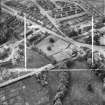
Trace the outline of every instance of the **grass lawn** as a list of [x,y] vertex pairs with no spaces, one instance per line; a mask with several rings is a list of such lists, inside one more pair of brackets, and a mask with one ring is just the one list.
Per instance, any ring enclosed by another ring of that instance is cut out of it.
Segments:
[[[60,52],[61,51],[67,47],[68,46],[68,42],[67,44],[66,42],[62,40],[57,37],[53,36],[49,36],[36,45],[39,49],[41,49],[45,54],[46,52],[46,55],[50,56],[55,54],[56,53]],[[51,38],[53,38],[55,42],[53,43],[49,42],[50,37]],[[52,48],[50,49],[52,50],[48,50],[48,47]]]
[[71,69],[74,69],[78,71],[79,70],[87,70],[88,69],[88,65],[87,65],[86,61],[76,61],[72,64],[74,65],[71,65]]
[[30,105],[49,105],[49,102],[48,89],[47,90],[48,87],[43,88],[36,80],[34,76],[29,78],[28,78],[23,81],[24,85],[26,86],[25,90],[21,92],[23,97],[24,97],[25,101],[26,99],[29,104]]
[[27,67],[30,68],[39,68],[46,65],[50,63],[50,61],[43,56],[34,51],[30,50],[27,49]]

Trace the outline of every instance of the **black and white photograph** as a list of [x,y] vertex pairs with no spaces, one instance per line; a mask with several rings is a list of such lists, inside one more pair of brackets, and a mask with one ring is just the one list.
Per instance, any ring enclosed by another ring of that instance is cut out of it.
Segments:
[[0,0],[0,105],[105,105],[105,0]]

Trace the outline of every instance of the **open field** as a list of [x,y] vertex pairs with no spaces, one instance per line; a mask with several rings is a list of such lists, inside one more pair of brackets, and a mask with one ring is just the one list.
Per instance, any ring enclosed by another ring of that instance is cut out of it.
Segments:
[[50,63],[50,61],[48,59],[34,51],[30,50],[27,50],[27,67],[30,68],[39,68],[46,65]]
[[[35,76],[31,77],[30,77],[26,79],[22,80],[8,86],[1,88],[0,89],[0,105],[49,105],[49,102],[48,91],[47,87],[43,88],[40,84],[41,83],[38,83],[35,77]],[[8,103],[6,104],[3,103]]]
[[[71,85],[69,89],[67,94],[64,99],[63,102],[64,105],[104,105],[103,102],[104,98],[105,98],[103,93],[102,92],[102,83],[89,71],[72,71],[71,74]],[[57,90],[57,86],[59,79],[58,75],[60,72],[61,71],[57,72],[51,71],[53,72],[49,72],[49,84],[50,98],[51,102],[55,95]],[[93,90],[91,93],[87,88],[89,83],[90,85],[91,83]]]
[[75,61],[73,65],[71,65],[71,69],[76,69],[77,71],[82,70],[87,70],[88,68],[86,61]]
[[48,88],[47,90],[48,87],[43,88],[36,80],[34,76],[30,78],[28,78],[22,82],[24,83],[26,87],[25,91],[21,92],[23,93],[23,96],[25,99],[26,100],[29,102],[29,105],[49,105]]
[[[35,46],[39,47],[38,48],[42,50],[45,54],[49,56],[54,55],[54,54],[59,52],[64,49],[68,46],[68,42],[67,44],[66,42],[62,40],[57,37],[53,36],[49,36]],[[52,38],[54,39],[54,43],[52,43],[49,41],[51,37]],[[49,47],[52,49],[48,50],[48,48]]]

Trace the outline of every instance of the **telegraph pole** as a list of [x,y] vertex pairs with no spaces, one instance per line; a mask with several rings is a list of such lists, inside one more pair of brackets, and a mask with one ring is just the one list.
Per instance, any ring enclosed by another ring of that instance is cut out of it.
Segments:
[[104,18],[105,16],[105,0],[104,1],[103,5],[104,3],[104,8],[103,6],[104,10]]
[[26,45],[26,15],[24,13],[24,55],[25,67],[25,71],[27,68],[27,58]]
[[1,14],[2,9],[1,6],[1,0],[0,1],[0,16]]
[[92,66],[94,62],[94,17],[92,15]]

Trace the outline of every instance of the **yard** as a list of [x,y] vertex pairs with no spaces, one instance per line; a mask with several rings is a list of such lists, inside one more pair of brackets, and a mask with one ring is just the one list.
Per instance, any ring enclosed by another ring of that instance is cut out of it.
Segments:
[[[36,46],[40,49],[45,53],[47,54],[45,55],[51,56],[49,55],[54,55],[54,54],[59,52],[66,48],[68,46],[68,42],[67,44],[66,42],[62,40],[57,38],[58,37],[53,36],[49,36],[46,38],[38,44]],[[51,38],[55,41],[53,42],[50,41]]]

